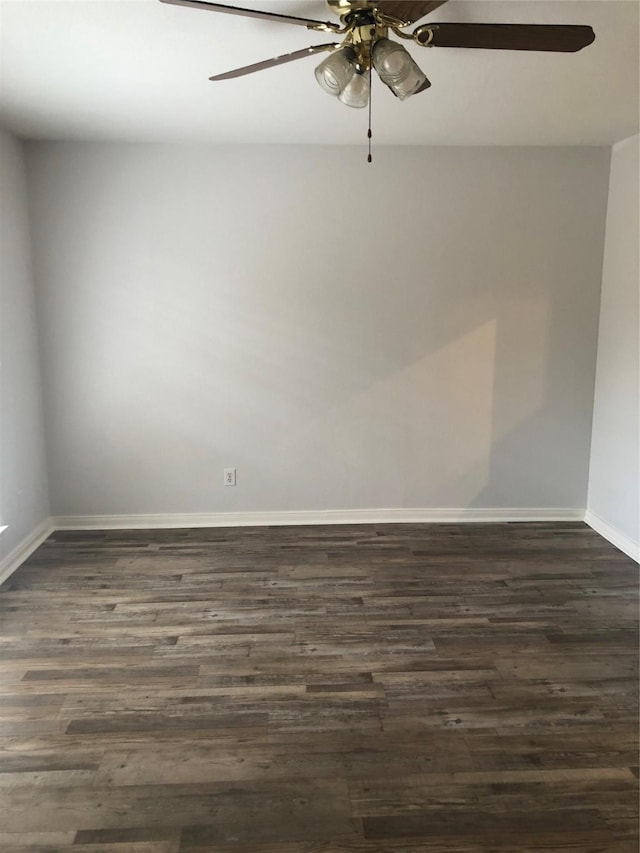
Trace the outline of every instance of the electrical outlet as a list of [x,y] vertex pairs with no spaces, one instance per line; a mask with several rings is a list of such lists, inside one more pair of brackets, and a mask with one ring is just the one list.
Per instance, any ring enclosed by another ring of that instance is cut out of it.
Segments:
[[236,486],[236,468],[224,468],[224,479],[223,481],[225,486]]

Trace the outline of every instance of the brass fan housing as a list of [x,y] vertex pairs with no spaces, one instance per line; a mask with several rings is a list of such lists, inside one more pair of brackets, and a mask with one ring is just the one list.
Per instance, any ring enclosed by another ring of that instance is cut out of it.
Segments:
[[360,10],[372,10],[376,8],[376,4],[375,0],[327,0],[327,4],[331,10],[342,19],[352,12]]
[[385,22],[380,21],[375,13],[377,6],[376,0],[327,0],[328,7],[340,17],[347,34],[343,42],[344,45],[351,45],[355,50],[358,57],[358,66],[363,71],[367,71],[371,64],[373,44],[379,39],[387,37],[388,29]]

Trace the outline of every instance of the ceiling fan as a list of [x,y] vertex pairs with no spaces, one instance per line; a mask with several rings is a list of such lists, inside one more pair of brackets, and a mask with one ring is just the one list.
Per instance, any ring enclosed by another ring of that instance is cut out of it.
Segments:
[[369,105],[371,67],[395,96],[403,100],[430,87],[430,82],[401,43],[389,38],[390,34],[423,47],[443,47],[567,52],[576,52],[594,41],[595,35],[591,27],[579,25],[484,24],[466,23],[423,23],[408,34],[405,30],[442,5],[447,0],[327,0],[328,6],[340,19],[340,24],[330,21],[324,22],[301,17],[248,9],[202,0],[161,0],[167,3],[212,11],[304,26],[310,30],[344,36],[343,41],[316,45],[210,77],[214,81],[230,79],[323,52],[330,52],[315,70],[316,79],[322,88],[348,106],[359,108]]

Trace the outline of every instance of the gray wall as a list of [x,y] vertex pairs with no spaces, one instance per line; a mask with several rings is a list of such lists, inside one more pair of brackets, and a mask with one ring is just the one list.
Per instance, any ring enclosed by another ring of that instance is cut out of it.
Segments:
[[[607,148],[378,149],[370,167],[363,148],[204,147],[34,142],[28,150],[40,317],[53,515],[404,507],[585,507],[586,500],[609,153]],[[224,466],[238,467],[238,487],[222,487]]]
[[640,540],[639,470],[640,462],[639,388],[640,384],[639,297],[639,215],[638,211],[639,171],[638,145],[640,140],[638,136],[617,144],[613,150],[607,216],[596,378],[588,503],[588,509],[603,522],[628,539],[637,553]]
[[10,553],[34,532],[49,516],[35,310],[35,297],[31,268],[25,173],[22,146],[15,138],[0,129],[0,524],[8,526],[0,536],[0,568]]

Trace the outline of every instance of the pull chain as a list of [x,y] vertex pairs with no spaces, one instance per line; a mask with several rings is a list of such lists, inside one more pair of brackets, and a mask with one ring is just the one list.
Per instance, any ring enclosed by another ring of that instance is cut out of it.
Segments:
[[372,85],[372,70],[370,64],[369,71],[369,93],[368,116],[368,131],[367,135],[368,139],[368,153],[367,162],[372,163],[371,144],[372,135],[371,124],[371,119]]

